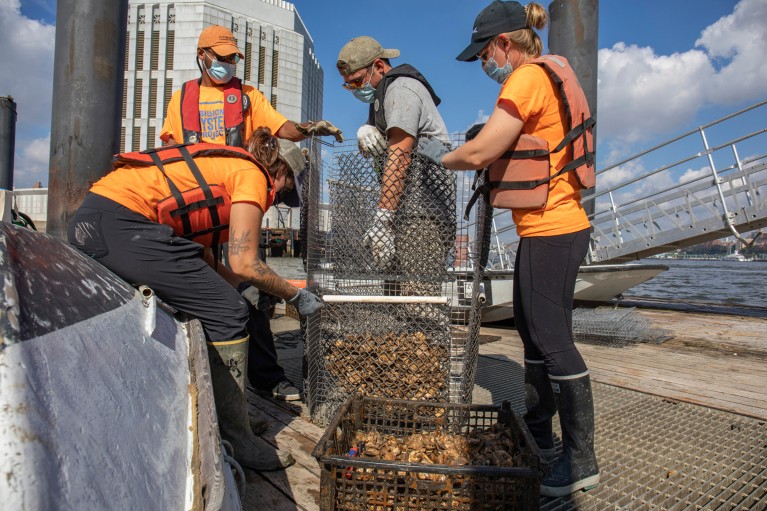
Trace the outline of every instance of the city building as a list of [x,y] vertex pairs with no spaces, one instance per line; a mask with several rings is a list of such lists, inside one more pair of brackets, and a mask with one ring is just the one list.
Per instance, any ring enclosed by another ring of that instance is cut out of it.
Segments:
[[121,151],[137,151],[157,146],[167,106],[173,93],[186,81],[199,77],[196,53],[198,37],[204,27],[214,24],[225,26],[231,30],[245,56],[237,65],[236,76],[261,91],[276,109],[289,119],[298,121],[322,119],[323,71],[314,53],[314,42],[293,3],[277,0],[182,0],[151,2],[130,0],[125,55],[124,93],[122,106]]

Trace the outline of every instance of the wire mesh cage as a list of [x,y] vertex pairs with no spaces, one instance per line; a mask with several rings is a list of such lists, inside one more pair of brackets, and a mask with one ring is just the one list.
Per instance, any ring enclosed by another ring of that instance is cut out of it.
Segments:
[[478,352],[479,311],[481,263],[477,240],[487,236],[475,218],[482,218],[484,203],[467,220],[463,218],[463,206],[470,196],[473,174],[450,172],[413,153],[391,152],[376,158],[363,156],[354,141],[327,147],[315,139],[313,153],[323,152],[320,164],[311,165],[303,184],[308,285],[326,301],[325,309],[304,321],[306,401],[313,421],[326,426],[344,401],[355,392],[397,399],[419,399],[458,403],[470,402]]

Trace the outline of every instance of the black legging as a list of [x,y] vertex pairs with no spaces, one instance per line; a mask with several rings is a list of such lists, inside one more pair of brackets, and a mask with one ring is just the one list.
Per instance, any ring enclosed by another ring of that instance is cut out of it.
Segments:
[[175,309],[200,320],[209,341],[218,342],[240,338],[246,335],[246,324],[249,317],[246,302],[235,289],[212,269],[202,258],[203,247],[199,244],[174,235],[170,227],[154,222],[105,197],[89,193],[73,217],[68,227],[68,239],[71,244],[134,286],[148,285],[159,298]]
[[578,271],[587,251],[590,237],[589,228],[578,232],[554,236],[522,237],[518,246],[514,269],[513,307],[515,325],[523,342],[525,359],[533,361],[544,361],[550,376],[571,376],[587,372],[586,364],[573,342],[572,329],[572,315],[574,288]]

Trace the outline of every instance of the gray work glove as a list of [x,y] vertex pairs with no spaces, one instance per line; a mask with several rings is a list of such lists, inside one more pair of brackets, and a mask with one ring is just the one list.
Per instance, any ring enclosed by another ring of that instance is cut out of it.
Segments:
[[367,158],[371,157],[376,158],[386,153],[388,148],[386,140],[380,131],[374,126],[366,124],[359,128],[357,133],[358,147],[362,155]]
[[374,263],[382,270],[387,270],[394,260],[395,250],[394,235],[392,229],[392,220],[394,212],[386,209],[378,209],[374,217],[372,225],[365,234],[363,238],[363,242],[371,251]]
[[324,302],[317,296],[304,289],[299,289],[299,291],[295,297],[289,300],[289,303],[295,306],[301,316],[308,316],[316,312],[324,307]]
[[332,123],[326,120],[321,120],[319,121],[310,121],[302,124],[294,123],[297,131],[307,137],[318,136],[329,136],[331,135],[340,143],[344,141],[341,130],[333,125]]
[[420,141],[418,146],[417,153],[423,157],[433,162],[438,165],[441,165],[442,157],[450,151],[440,140],[433,138],[429,138]]
[[465,141],[469,141],[475,138],[483,128],[485,125],[485,123],[474,124],[471,128],[470,127],[467,131],[465,135]]
[[248,284],[246,288],[243,282],[238,288],[240,294],[258,310],[266,311],[273,307],[278,303],[282,303],[283,299],[259,290],[255,287]]

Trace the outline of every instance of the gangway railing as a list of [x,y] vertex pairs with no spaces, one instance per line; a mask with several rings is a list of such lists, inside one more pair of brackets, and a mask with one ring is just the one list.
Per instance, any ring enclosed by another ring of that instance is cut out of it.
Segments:
[[[597,171],[597,184],[595,192],[584,196],[584,205],[593,204],[594,213],[590,215],[593,230],[588,263],[618,263],[634,260],[733,235],[746,245],[754,241],[744,234],[767,226],[767,99],[683,134]],[[496,233],[505,241],[497,243],[507,252],[514,252],[518,241],[509,211],[495,210]]]

